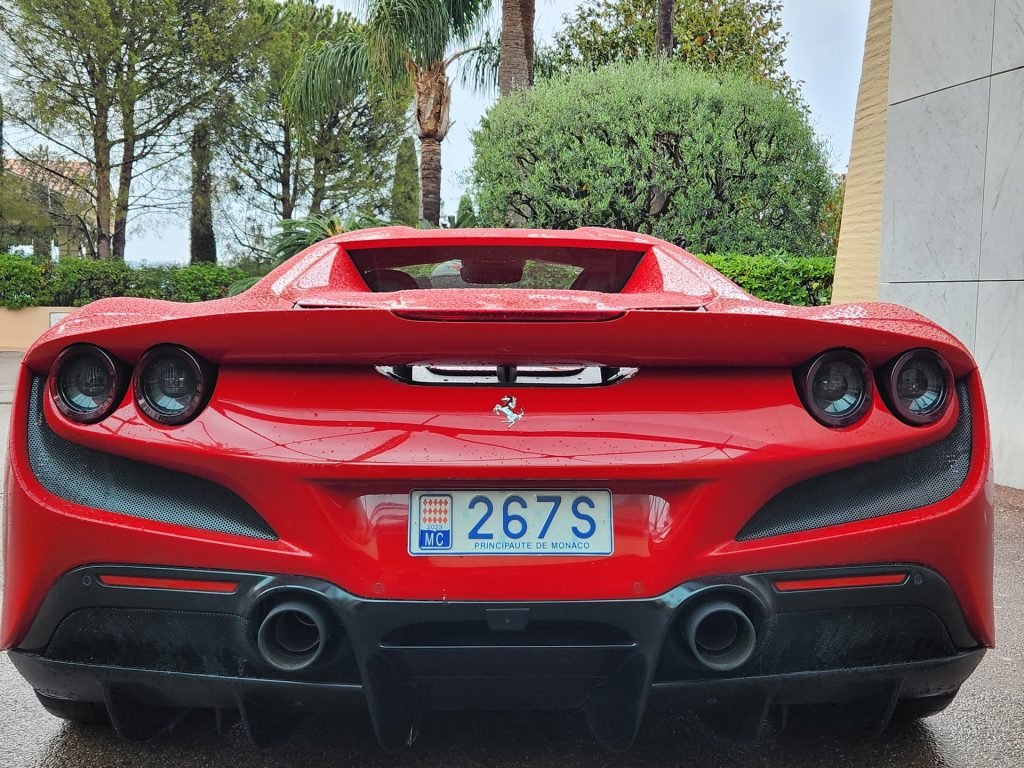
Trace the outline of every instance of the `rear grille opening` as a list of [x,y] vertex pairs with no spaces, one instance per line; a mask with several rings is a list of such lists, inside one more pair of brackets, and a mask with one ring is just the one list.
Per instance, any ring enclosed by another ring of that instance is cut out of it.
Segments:
[[735,537],[739,542],[827,527],[902,512],[936,503],[949,497],[965,483],[972,459],[972,415],[970,398],[966,381],[959,381],[956,386],[959,409],[958,421],[951,433],[940,440],[913,451],[811,477],[788,487],[769,500],[744,526]]
[[525,629],[517,631],[499,631],[491,629],[486,621],[465,621],[461,622],[436,622],[413,624],[394,630],[386,635],[380,642],[381,647],[394,649],[409,648],[511,647],[618,647],[629,648],[635,646],[635,640],[621,628],[595,622],[570,622],[540,621],[530,622]]
[[444,363],[417,365],[378,366],[376,370],[386,376],[403,383],[423,385],[490,386],[514,384],[521,386],[602,386],[625,380],[635,375],[638,369],[626,367],[587,365],[509,365],[487,366]]
[[248,503],[228,488],[201,477],[85,447],[61,437],[49,427],[43,412],[46,378],[38,376],[33,379],[29,399],[26,438],[29,463],[39,483],[53,495],[79,505],[142,519],[241,536],[275,541],[278,535]]

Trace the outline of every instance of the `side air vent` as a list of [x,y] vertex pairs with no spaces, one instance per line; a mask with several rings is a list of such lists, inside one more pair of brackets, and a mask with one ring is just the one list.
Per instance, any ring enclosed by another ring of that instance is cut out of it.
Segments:
[[46,423],[41,400],[46,390],[44,377],[35,377],[32,384],[28,410],[27,449],[30,466],[42,486],[56,496],[80,505],[149,520],[259,539],[276,540],[277,535],[252,507],[230,490],[206,479],[84,447],[60,437]]
[[447,364],[380,366],[375,370],[390,378],[407,384],[463,386],[491,386],[515,384],[519,386],[540,387],[546,386],[554,387],[602,386],[627,379],[636,374],[637,368],[568,365],[564,366],[522,366],[510,365],[488,366],[474,366]]
[[784,490],[771,499],[749,520],[735,538],[741,541],[810,530],[888,515],[933,504],[947,498],[963,485],[970,467],[972,451],[972,417],[967,385],[962,381],[955,385],[959,407],[958,421],[950,434],[941,440],[914,451],[807,479]]

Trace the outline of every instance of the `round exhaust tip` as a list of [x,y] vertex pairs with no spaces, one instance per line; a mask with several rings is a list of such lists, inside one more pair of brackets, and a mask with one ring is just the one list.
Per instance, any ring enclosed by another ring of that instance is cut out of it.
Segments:
[[756,644],[756,631],[753,623],[745,611],[736,604],[722,600],[718,600],[705,603],[695,609],[686,619],[683,626],[683,634],[691,651],[699,662],[708,669],[721,672],[734,670],[746,663],[753,655]]
[[322,610],[317,606],[305,600],[288,600],[274,606],[260,624],[257,635],[258,650],[268,665],[281,672],[297,672],[310,668],[322,654],[328,636],[328,622]]

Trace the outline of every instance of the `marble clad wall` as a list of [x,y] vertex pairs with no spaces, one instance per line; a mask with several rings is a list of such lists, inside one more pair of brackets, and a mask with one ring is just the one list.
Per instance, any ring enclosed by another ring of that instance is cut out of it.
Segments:
[[[889,60],[885,151],[878,260],[878,299],[908,305],[957,334],[973,351],[981,369],[988,397],[997,482],[1024,488],[1024,279],[1024,0],[873,0],[892,6]],[[846,290],[837,269],[838,296]]]

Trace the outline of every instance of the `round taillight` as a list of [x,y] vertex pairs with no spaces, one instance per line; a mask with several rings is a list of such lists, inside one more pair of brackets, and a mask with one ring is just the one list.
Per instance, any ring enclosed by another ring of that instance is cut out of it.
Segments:
[[124,366],[104,350],[91,344],[74,344],[63,350],[56,359],[51,369],[50,386],[53,401],[59,412],[71,420],[82,423],[95,423],[109,415],[116,407],[123,392]]
[[937,352],[927,349],[914,349],[904,353],[886,366],[882,374],[884,392],[887,403],[898,417],[909,424],[917,426],[933,423],[944,414],[949,404],[952,373],[947,363]]
[[152,420],[165,425],[180,425],[193,419],[202,409],[208,400],[213,383],[213,370],[207,363],[187,349],[171,345],[161,345],[151,349],[144,354],[136,368],[133,381],[134,394],[139,409]]
[[91,344],[74,344],[58,354],[50,373],[50,392],[57,410],[70,419],[85,424],[92,424],[111,415],[124,393],[124,366],[111,354]]
[[800,368],[797,375],[797,384],[800,395],[809,413],[820,422],[830,427],[841,427],[850,425],[864,416],[870,407],[872,390],[868,368],[864,360],[855,352],[848,350],[831,350],[816,357]]

